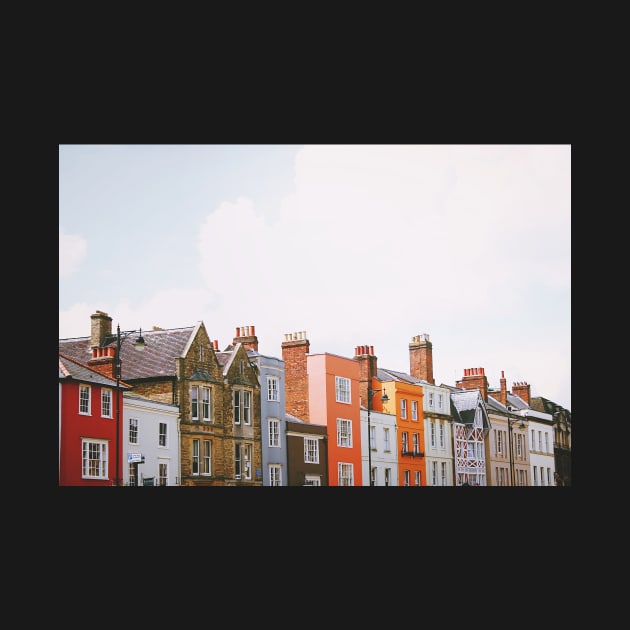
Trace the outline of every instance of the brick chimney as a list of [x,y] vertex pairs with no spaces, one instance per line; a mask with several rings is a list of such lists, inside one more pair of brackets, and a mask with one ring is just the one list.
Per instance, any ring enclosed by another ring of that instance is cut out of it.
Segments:
[[306,336],[306,330],[285,334],[285,340],[281,345],[285,371],[285,411],[303,421],[310,422],[309,413],[308,392],[307,357],[311,345]]
[[432,344],[429,339],[429,335],[425,333],[413,337],[409,345],[410,373],[413,377],[424,380],[432,384],[435,384],[433,373],[432,348]]
[[456,382],[456,387],[466,390],[479,389],[482,397],[486,403],[488,399],[488,382],[484,368],[481,367],[477,368],[468,368],[464,370],[464,376],[462,380]]
[[112,335],[112,319],[107,313],[97,310],[91,317],[91,334],[90,338],[91,358],[86,362],[89,367],[110,378],[114,378],[115,345],[104,345]]
[[372,389],[372,379],[377,375],[377,358],[374,354],[374,350],[373,346],[362,345],[355,347],[354,359],[359,362],[359,391],[361,403],[366,408],[368,403],[367,394],[368,385]]
[[258,351],[258,340],[255,334],[255,326],[251,325],[252,326],[245,326],[237,327],[235,336],[233,339],[233,344],[235,345],[240,342],[244,346],[246,350],[251,350]]
[[507,393],[506,380],[504,376],[504,372],[502,369],[501,373],[500,386],[500,391],[494,391],[489,393],[490,396],[501,403],[505,406],[509,405],[508,404],[507,399]]
[[530,388],[531,386],[526,382],[514,382],[512,388],[512,394],[517,395],[525,401],[530,406],[531,393]]

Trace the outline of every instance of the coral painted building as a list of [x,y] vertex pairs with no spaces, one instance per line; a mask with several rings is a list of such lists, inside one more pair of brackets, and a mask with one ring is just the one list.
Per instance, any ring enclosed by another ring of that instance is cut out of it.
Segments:
[[359,365],[354,359],[329,353],[308,355],[310,344],[304,331],[286,334],[281,347],[285,364],[286,399],[286,412],[305,422],[327,426],[328,460],[328,481],[330,486],[363,486],[361,447],[361,426],[359,388]]

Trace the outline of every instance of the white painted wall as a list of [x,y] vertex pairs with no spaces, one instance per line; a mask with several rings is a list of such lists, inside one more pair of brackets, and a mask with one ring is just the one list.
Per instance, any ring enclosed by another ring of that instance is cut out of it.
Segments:
[[[138,485],[142,487],[144,479],[152,477],[157,486],[159,475],[159,464],[164,463],[168,466],[167,485],[172,487],[180,484],[180,463],[179,406],[162,403],[138,397],[132,394],[124,393],[123,398],[124,402],[123,419],[123,481],[125,486],[129,484],[130,474],[128,460],[129,453],[144,455],[145,463],[138,465]],[[138,419],[138,441],[133,445],[129,440],[130,418]],[[160,423],[165,423],[167,427],[167,437],[165,446],[159,445],[159,429]]]

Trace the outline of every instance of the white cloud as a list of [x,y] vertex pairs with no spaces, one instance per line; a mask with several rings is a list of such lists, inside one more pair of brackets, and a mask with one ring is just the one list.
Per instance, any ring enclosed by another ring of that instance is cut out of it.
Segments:
[[[318,145],[304,147],[296,154],[294,189],[286,191],[279,210],[266,217],[255,199],[243,197],[223,201],[198,225],[198,263],[203,286],[188,290],[171,288],[133,305],[121,298],[118,304],[78,305],[60,314],[60,327],[89,334],[89,315],[97,309],[109,312],[127,328],[157,325],[166,328],[192,325],[201,319],[222,348],[231,341],[237,326],[255,325],[261,352],[280,357],[284,333],[307,330],[312,352],[329,352],[351,357],[356,345],[374,345],[381,366],[408,372],[408,343],[415,334],[429,333],[434,343],[435,381],[453,384],[465,368],[483,366],[492,386],[499,386],[500,370],[505,370],[508,383],[523,379],[542,395],[570,406],[570,146],[422,146]],[[60,277],[62,273],[62,251],[74,253],[74,269],[85,254],[80,237],[64,236],[60,228]],[[555,347],[550,349],[548,340],[555,337]]]
[[76,273],[82,263],[87,255],[87,241],[82,237],[78,235],[66,234],[61,226],[59,228],[59,274],[60,278],[68,277]]

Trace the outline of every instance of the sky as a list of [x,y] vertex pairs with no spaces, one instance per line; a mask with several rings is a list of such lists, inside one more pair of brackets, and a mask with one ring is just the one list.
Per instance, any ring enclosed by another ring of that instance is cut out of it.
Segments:
[[237,327],[254,325],[261,354],[282,358],[281,345],[287,333],[306,331],[311,354],[330,353],[353,358],[357,345],[373,346],[380,367],[409,373],[409,344],[415,335],[428,334],[433,347],[433,371],[436,384],[455,385],[467,368],[483,367],[491,389],[498,389],[503,371],[509,390],[516,381],[530,383],[532,396],[543,396],[571,410],[571,145],[411,145],[246,145],[59,145],[59,339],[90,336],[91,314],[98,310],[108,313],[122,330],[189,327],[201,321],[222,349],[233,341]]

